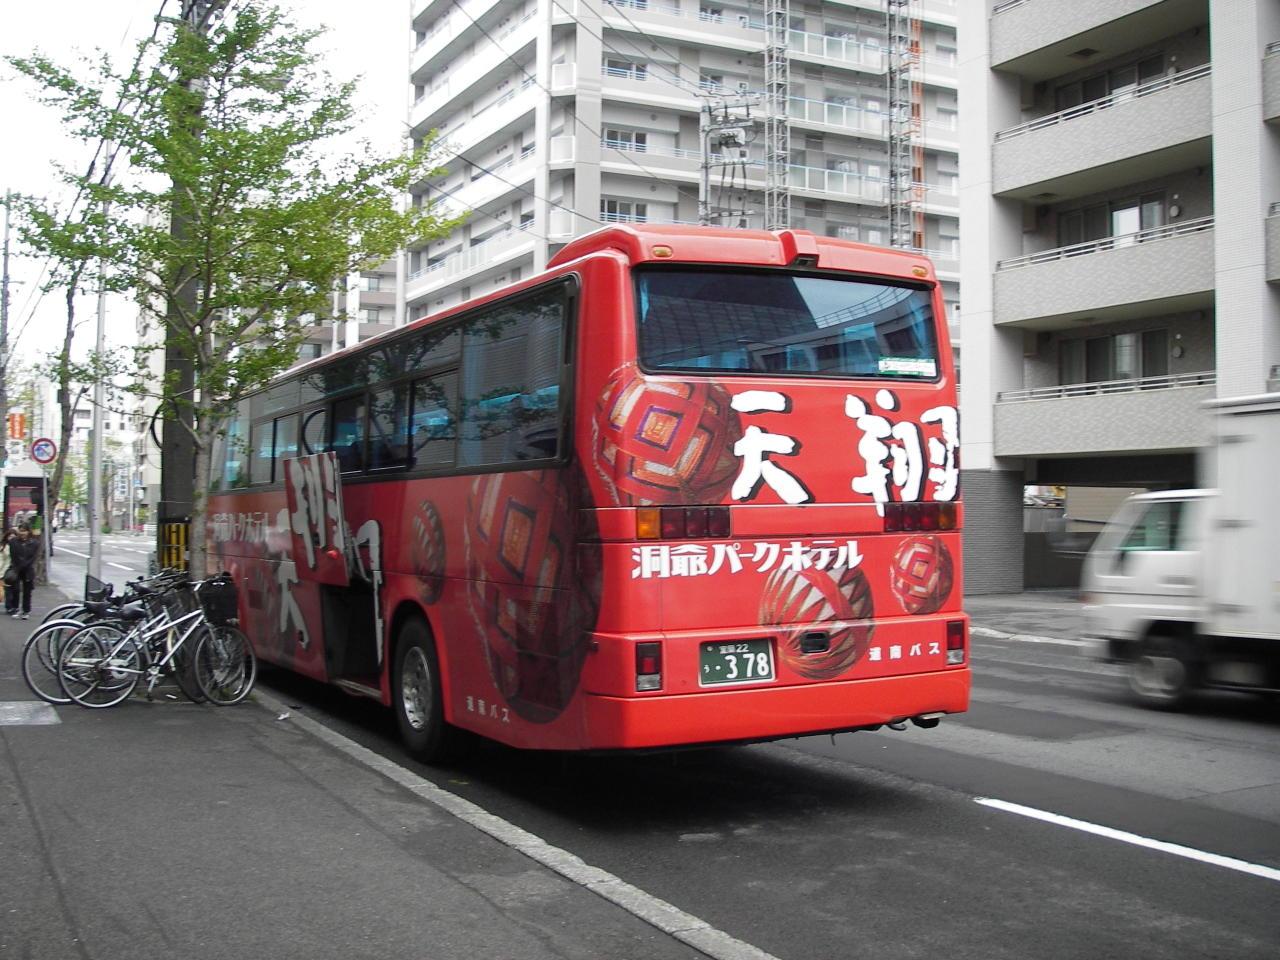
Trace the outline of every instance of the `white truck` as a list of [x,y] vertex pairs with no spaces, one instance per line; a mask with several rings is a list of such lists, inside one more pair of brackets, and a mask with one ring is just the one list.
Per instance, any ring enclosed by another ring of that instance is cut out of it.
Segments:
[[1216,687],[1280,694],[1280,437],[1280,393],[1209,402],[1216,441],[1206,453],[1206,475],[1215,479],[1215,488],[1145,493],[1127,499],[1096,541],[1085,562],[1082,577],[1086,652],[1100,659],[1127,664],[1131,689],[1145,705],[1167,709],[1179,707],[1197,688]]

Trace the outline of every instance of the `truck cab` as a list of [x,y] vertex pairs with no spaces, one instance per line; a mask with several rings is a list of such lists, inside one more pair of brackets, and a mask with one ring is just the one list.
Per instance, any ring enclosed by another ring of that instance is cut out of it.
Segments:
[[1195,639],[1207,617],[1205,551],[1217,496],[1212,490],[1177,490],[1140,494],[1127,499],[1106,526],[1086,558],[1082,575],[1084,629],[1089,653],[1099,659],[1129,664],[1130,685],[1136,697],[1148,705],[1168,708],[1179,704],[1200,679]]

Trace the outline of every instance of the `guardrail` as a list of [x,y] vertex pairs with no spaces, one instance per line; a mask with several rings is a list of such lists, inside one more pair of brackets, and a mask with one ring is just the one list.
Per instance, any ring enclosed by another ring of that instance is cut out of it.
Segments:
[[997,143],[1018,137],[1030,132],[1059,124],[1176,86],[1210,76],[1211,66],[1206,64],[1181,73],[1165,76],[1103,98],[1068,108],[1053,114],[1023,123],[996,133],[995,139]]
[[1137,244],[1151,242],[1213,229],[1215,218],[1211,216],[1176,224],[1171,224],[1142,231],[1105,238],[1048,250],[1025,256],[996,262],[996,270],[1001,271],[1106,251]]
[[1152,377],[1073,384],[1024,390],[1002,391],[997,394],[997,402],[1017,402],[1115,394],[1194,386],[1211,386],[1216,384],[1216,371],[1203,371],[1199,372]]

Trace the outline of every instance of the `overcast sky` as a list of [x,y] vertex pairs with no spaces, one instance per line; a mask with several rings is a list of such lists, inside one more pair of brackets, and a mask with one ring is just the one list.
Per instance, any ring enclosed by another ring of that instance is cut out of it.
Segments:
[[[331,28],[318,42],[329,71],[338,79],[362,78],[357,100],[366,124],[363,133],[381,149],[395,148],[405,119],[410,0],[283,0],[280,5],[292,10],[298,23]],[[123,68],[131,61],[137,41],[149,35],[163,0],[59,0],[55,2],[0,0],[0,55],[25,55],[37,50],[66,66],[101,49]],[[5,64],[0,64],[0,128],[5,149],[0,151],[0,189],[45,196],[63,189],[50,175],[54,158],[83,170],[92,154],[63,137],[57,116],[31,99],[31,85]],[[62,297],[48,294],[41,301],[36,287],[41,263],[21,256],[11,235],[10,339],[26,326],[15,349],[28,359],[58,348],[65,315]],[[131,304],[113,301],[108,310],[108,338],[116,343],[127,342],[135,320]],[[96,305],[92,297],[77,306],[80,315],[90,319]],[[180,0],[166,0],[165,13],[172,16],[181,8]],[[82,330],[82,342],[92,339],[92,324]]]

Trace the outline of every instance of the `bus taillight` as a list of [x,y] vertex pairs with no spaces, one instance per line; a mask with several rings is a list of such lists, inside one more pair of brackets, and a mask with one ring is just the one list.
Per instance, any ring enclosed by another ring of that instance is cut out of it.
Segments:
[[965,630],[964,621],[947,621],[946,629],[947,664],[951,665],[963,664],[965,660]]
[[638,692],[658,690],[662,685],[662,642],[642,642],[635,645],[636,668],[636,688]]
[[636,539],[659,539],[670,540],[687,539],[728,538],[731,534],[730,509],[726,506],[708,507],[646,507],[636,509]]
[[955,504],[950,502],[891,502],[885,504],[883,520],[883,532],[954,530],[957,524],[957,513]]

